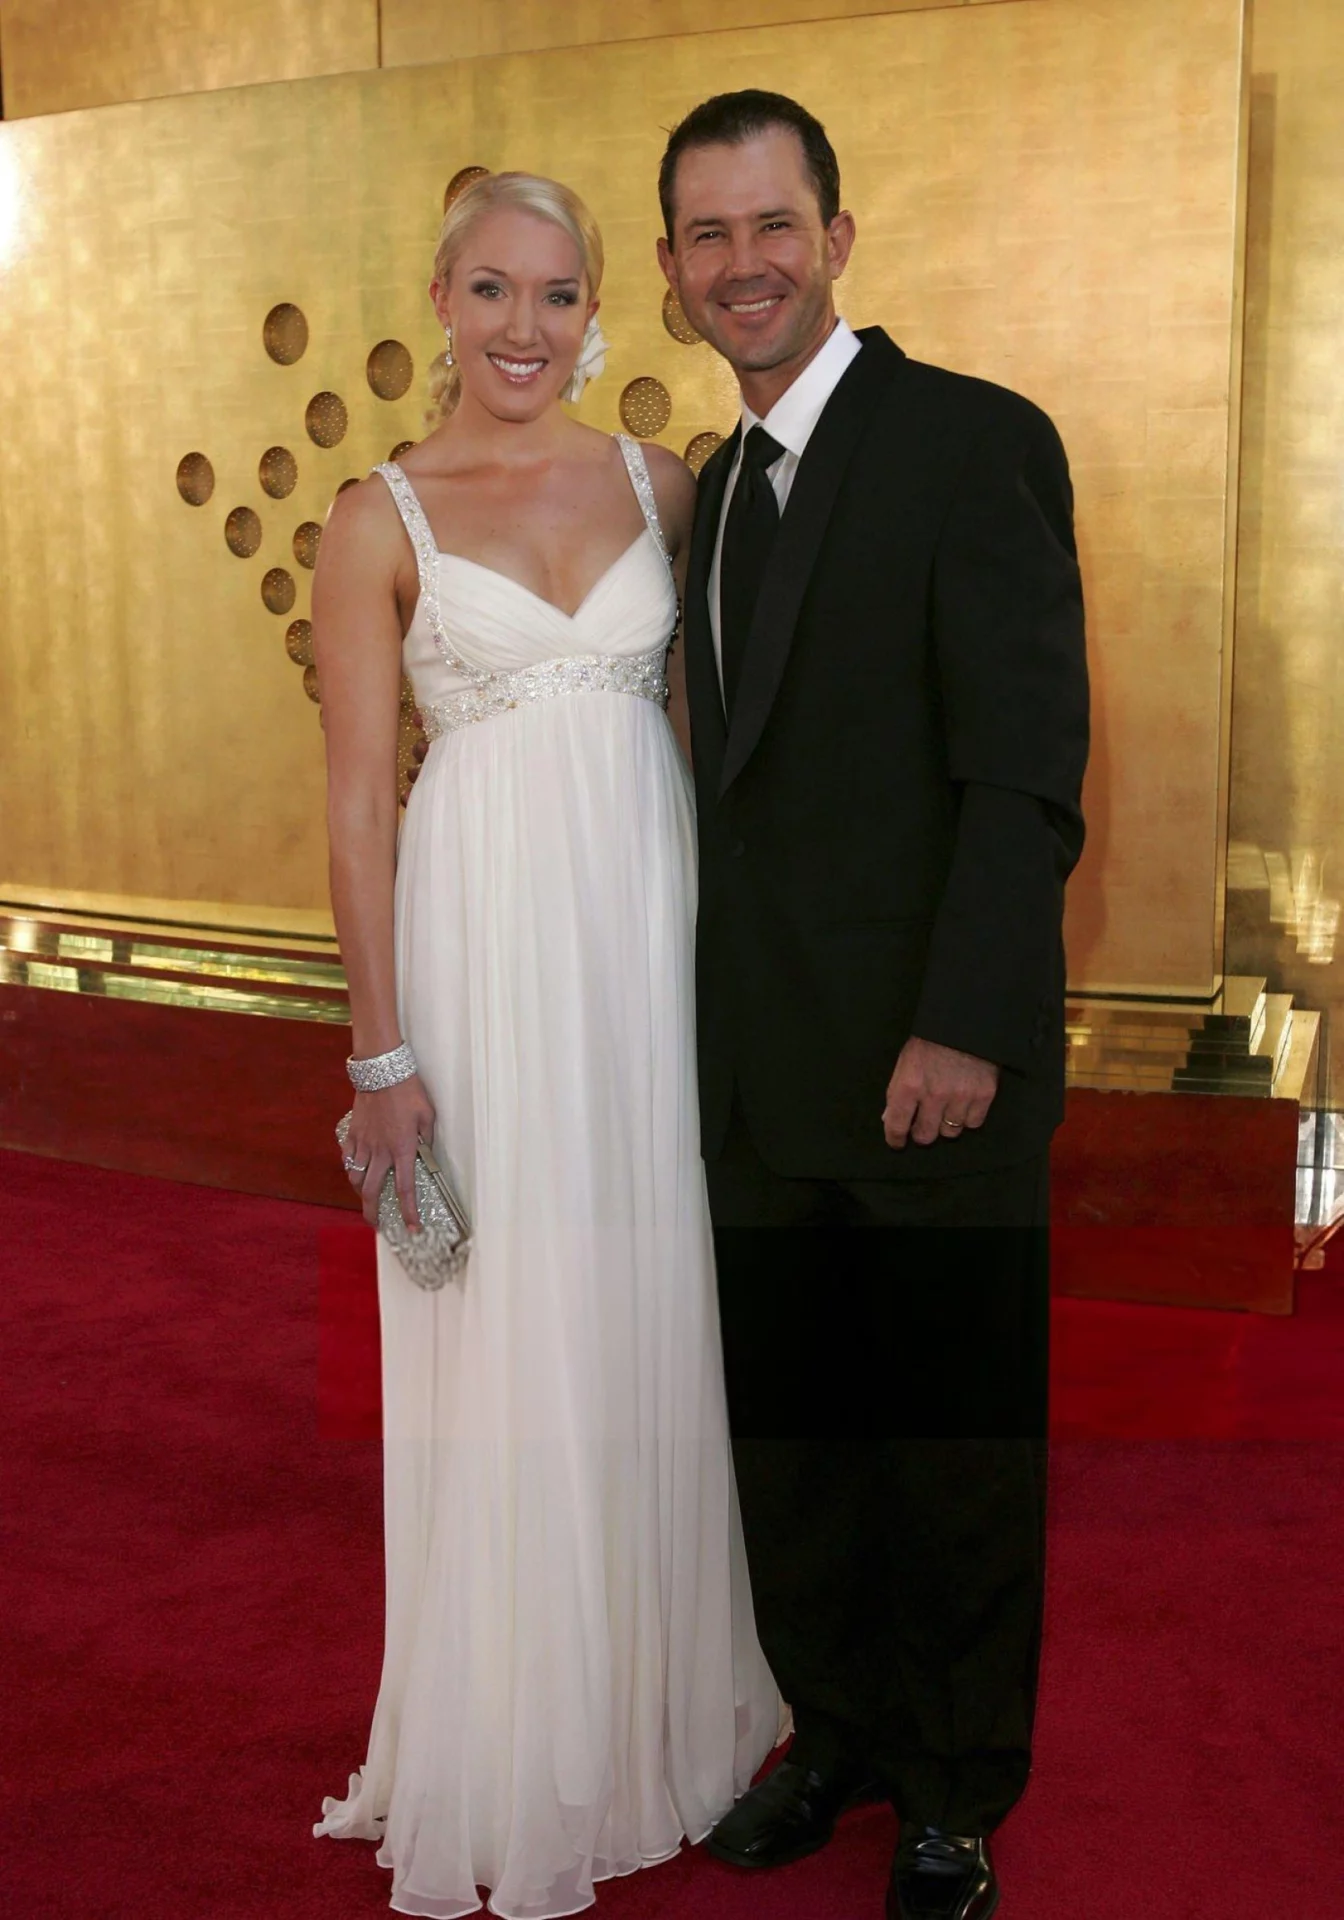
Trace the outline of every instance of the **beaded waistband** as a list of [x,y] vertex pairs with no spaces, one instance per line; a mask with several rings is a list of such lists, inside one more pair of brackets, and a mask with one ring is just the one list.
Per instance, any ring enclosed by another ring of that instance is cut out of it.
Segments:
[[638,656],[573,656],[542,662],[526,668],[494,674],[486,683],[421,707],[426,733],[432,741],[441,735],[499,715],[527,703],[581,692],[617,692],[645,698],[667,707],[668,689],[665,671],[666,648]]

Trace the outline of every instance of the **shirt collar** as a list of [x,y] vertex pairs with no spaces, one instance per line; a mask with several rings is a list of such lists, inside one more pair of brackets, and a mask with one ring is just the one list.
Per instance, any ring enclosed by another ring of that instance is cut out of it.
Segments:
[[759,424],[789,452],[800,459],[824,408],[853,358],[860,352],[863,345],[845,320],[841,317],[818,352],[763,419],[742,402],[742,441],[753,426]]

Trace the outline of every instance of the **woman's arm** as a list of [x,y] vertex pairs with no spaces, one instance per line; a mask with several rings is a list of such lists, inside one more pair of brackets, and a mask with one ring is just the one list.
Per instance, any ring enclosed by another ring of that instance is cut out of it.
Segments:
[[675,564],[679,591],[683,588],[696,502],[697,484],[694,474],[676,454],[656,443],[641,443],[653,487],[663,534]]
[[[401,622],[398,609],[398,576],[414,563],[394,505],[381,479],[372,479],[338,496],[325,529],[313,586],[314,646],[326,736],[331,897],[340,949],[349,987],[354,1056],[364,1058],[393,1050],[402,1040],[397,1012],[393,936],[393,903],[397,826],[396,756],[401,674]],[[417,1077],[392,1088],[356,1096],[346,1155],[358,1164],[351,1180],[365,1196],[365,1217],[376,1222],[377,1200],[389,1165],[395,1165],[404,1215],[415,1226],[414,1159],[417,1140],[432,1131],[433,1113]]]

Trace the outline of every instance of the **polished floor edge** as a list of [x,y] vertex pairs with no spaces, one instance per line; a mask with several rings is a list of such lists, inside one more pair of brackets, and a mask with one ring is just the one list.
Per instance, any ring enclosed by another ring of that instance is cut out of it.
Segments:
[[[85,911],[21,911],[0,899],[0,982],[35,989],[329,1024],[349,1024],[345,972],[331,950],[306,939],[262,944],[238,928],[228,933],[171,923],[107,924]],[[1319,1015],[1294,1009],[1290,996],[1267,993],[1264,978],[1232,976],[1208,1005],[1152,999],[1105,1002],[1094,996],[1070,995],[1066,1013],[1066,1084],[1103,1090],[1234,1094],[1304,1100],[1317,1054]]]
[[1070,994],[1066,1011],[1067,1084],[1104,1090],[1234,1094],[1301,1101],[1313,1095],[1312,1077],[1318,1058],[1320,1015],[1293,1007],[1291,995],[1268,993],[1263,977],[1228,976],[1214,1001],[1204,1008],[1185,1002],[1132,1001],[1104,1003]]
[[22,912],[0,901],[0,982],[17,986],[153,1004],[347,1025],[349,1012],[344,971],[332,945],[300,937],[265,940],[241,928],[218,930],[167,923],[110,921],[82,912]]
[[348,1001],[343,997],[328,998],[214,986],[200,979],[187,983],[146,975],[119,974],[103,967],[86,967],[20,959],[0,952],[0,984],[126,1001],[335,1024],[349,1024]]
[[328,909],[296,909],[212,901],[175,899],[52,888],[11,881],[0,883],[0,913],[26,914],[41,919],[70,917],[131,925],[169,927],[281,943],[315,941],[334,948],[335,928]]
[[340,961],[286,951],[252,951],[244,947],[218,948],[183,943],[180,931],[162,939],[116,931],[84,931],[27,922],[17,926],[0,912],[0,951],[18,960],[69,962],[84,968],[109,967],[143,967],[162,973],[234,977],[240,979],[295,982],[344,992],[345,978]]

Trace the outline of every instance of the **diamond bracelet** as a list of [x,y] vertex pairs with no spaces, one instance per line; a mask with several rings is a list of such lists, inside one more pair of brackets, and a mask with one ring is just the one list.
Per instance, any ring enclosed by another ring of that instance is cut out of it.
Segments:
[[418,1070],[414,1055],[407,1044],[403,1043],[391,1051],[363,1059],[347,1058],[346,1070],[352,1086],[359,1092],[371,1092],[390,1088],[414,1076]]

